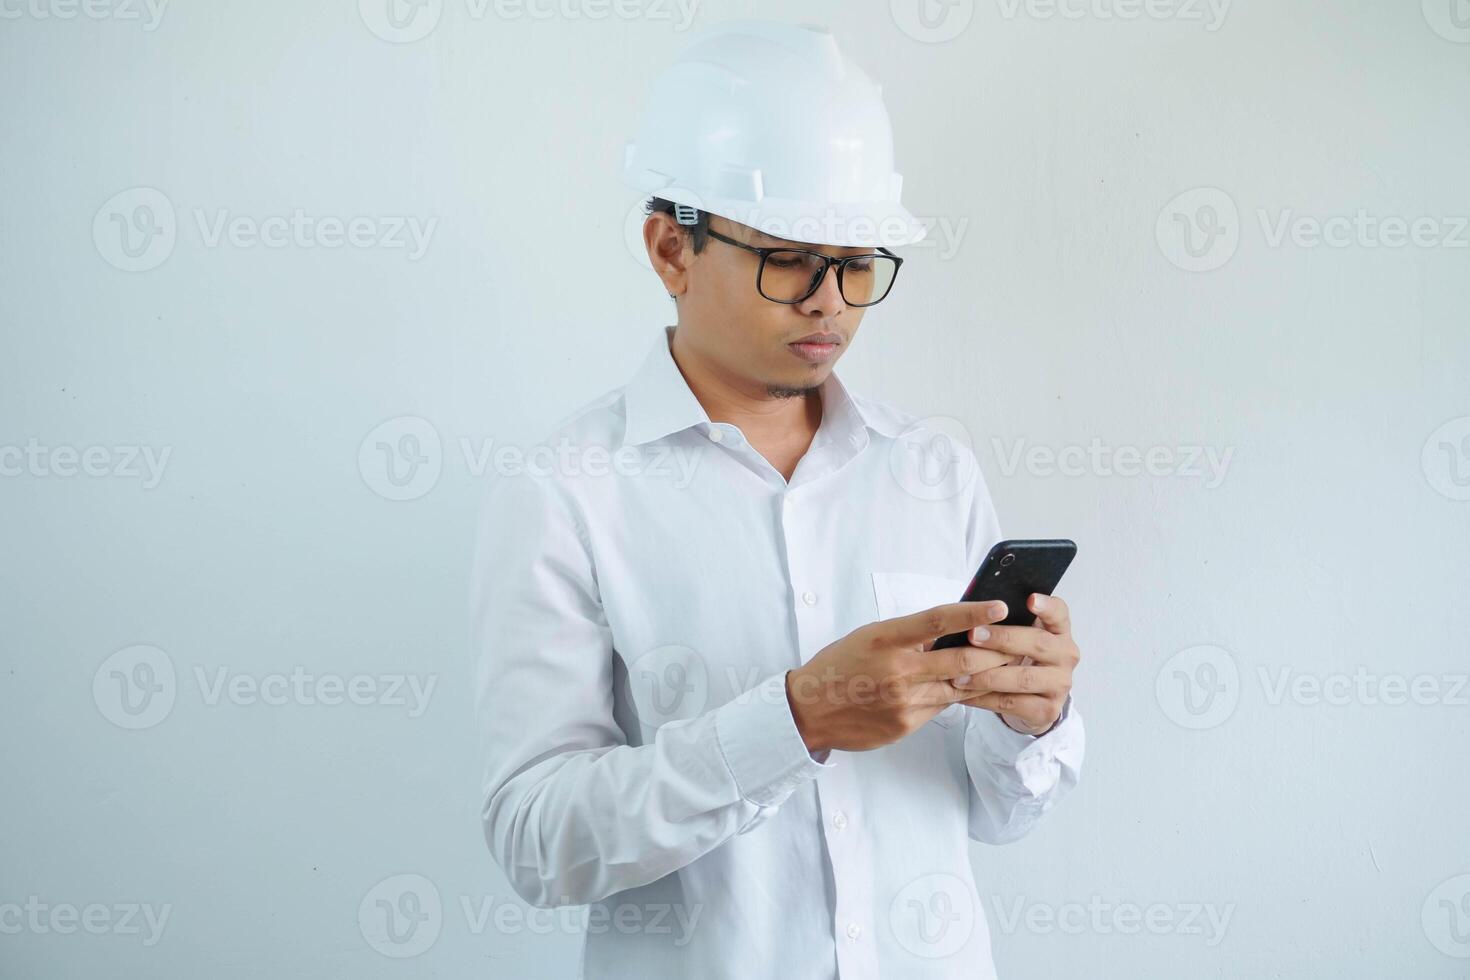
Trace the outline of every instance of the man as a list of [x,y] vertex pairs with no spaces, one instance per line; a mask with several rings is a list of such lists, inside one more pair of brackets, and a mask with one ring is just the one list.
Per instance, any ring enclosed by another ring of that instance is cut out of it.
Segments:
[[[551,434],[557,465],[497,479],[486,497],[477,545],[474,604],[480,660],[475,698],[486,765],[483,821],[488,847],[518,893],[534,906],[589,905],[585,977],[993,977],[989,939],[968,856],[968,840],[1002,844],[1020,838],[1078,780],[1085,736],[1069,696],[1078,653],[1062,599],[1031,596],[1034,627],[994,626],[1007,612],[988,603],[954,602],[1001,531],[973,454],[961,446],[937,473],[929,452],[936,436],[903,412],[849,392],[833,371],[867,311],[894,287],[902,261],[888,248],[918,240],[923,228],[898,202],[886,116],[874,85],[819,31],[743,22],[706,30],[660,80],[625,164],[630,181],[653,197],[643,231],[649,261],[676,305],[677,322],[658,331],[632,381],[580,408]],[[969,631],[970,647],[930,650],[937,636]]]

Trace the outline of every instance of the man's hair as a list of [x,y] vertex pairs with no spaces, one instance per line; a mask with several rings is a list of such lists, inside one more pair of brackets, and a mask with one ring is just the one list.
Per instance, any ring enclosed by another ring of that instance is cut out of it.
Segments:
[[[696,255],[702,252],[708,240],[709,213],[703,210],[696,209],[697,220],[694,225],[679,225],[689,233],[693,251]],[[645,213],[650,214],[657,212],[661,212],[674,215],[675,203],[656,196],[650,198],[644,205]]]

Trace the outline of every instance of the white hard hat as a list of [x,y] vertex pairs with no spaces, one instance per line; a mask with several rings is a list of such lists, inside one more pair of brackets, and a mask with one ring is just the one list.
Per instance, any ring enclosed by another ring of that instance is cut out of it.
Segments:
[[718,24],[694,34],[678,59],[656,77],[636,137],[625,145],[623,180],[641,192],[714,213],[784,239],[837,246],[894,247],[921,241],[926,227],[900,204],[901,175],[894,170],[891,126],[878,84],[839,51],[835,37],[821,29],[742,19]]

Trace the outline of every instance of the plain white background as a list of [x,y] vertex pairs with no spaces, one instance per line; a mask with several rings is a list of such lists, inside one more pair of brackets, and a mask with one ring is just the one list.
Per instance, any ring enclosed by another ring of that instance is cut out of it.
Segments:
[[626,379],[673,308],[629,243],[637,199],[618,182],[619,155],[651,78],[699,26],[742,15],[826,24],[885,87],[908,205],[933,227],[837,369],[846,382],[971,439],[1009,535],[1074,537],[1081,553],[1064,586],[1084,654],[1075,692],[1090,732],[1083,784],[1025,841],[972,852],[1002,976],[1367,978],[1470,976],[1466,546],[1470,539],[1470,232],[1466,232],[1470,13],[1463,3],[1130,3],[1126,0],[799,3],[628,1],[616,6],[438,0],[389,20],[387,2],[169,4],[4,0],[0,380],[0,758],[9,791],[0,815],[0,975],[20,977],[574,977],[579,941],[574,919],[527,914],[489,858],[478,825],[466,601],[474,509],[488,449],[531,446],[558,418]]

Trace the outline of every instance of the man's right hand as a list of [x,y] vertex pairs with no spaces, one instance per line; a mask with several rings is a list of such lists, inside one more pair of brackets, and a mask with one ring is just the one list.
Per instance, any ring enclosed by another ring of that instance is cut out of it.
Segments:
[[986,638],[974,632],[1005,618],[1007,611],[1003,602],[956,602],[865,625],[825,647],[804,665],[786,673],[786,691],[798,729],[811,754],[833,749],[862,752],[895,742],[912,733],[952,703],[976,697],[976,688],[956,688],[951,681],[1019,660],[1012,656],[971,646],[931,649],[938,637],[969,630],[971,643]]

